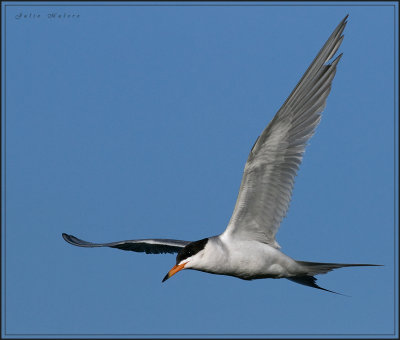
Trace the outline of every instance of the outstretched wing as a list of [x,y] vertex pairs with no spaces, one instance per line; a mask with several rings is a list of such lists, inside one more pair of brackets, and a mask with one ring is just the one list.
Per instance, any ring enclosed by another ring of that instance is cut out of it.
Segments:
[[341,54],[330,64],[325,65],[334,55],[340,46],[343,39],[342,33],[346,24],[347,15],[336,28],[307,70],[295,88],[275,116],[256,141],[248,157],[234,211],[227,228],[223,234],[244,239],[255,239],[279,248],[275,236],[282,220],[286,214],[290,201],[295,178],[303,156],[308,140],[313,134],[320,120],[320,115],[325,106],[326,102]]
[[106,247],[117,248],[123,250],[127,250],[137,252],[144,252],[147,254],[174,253],[178,252],[188,244],[191,242],[187,241],[168,239],[149,239],[129,240],[116,242],[106,243],[93,243],[81,240],[72,235],[70,235],[63,233],[62,236],[66,242],[76,246],[85,247]]

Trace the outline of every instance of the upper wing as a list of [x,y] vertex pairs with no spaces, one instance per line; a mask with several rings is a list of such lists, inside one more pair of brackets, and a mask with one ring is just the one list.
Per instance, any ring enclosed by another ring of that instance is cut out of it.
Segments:
[[234,211],[227,228],[224,234],[245,239],[255,239],[279,248],[275,236],[281,222],[287,211],[291,197],[294,180],[301,162],[306,145],[313,133],[320,120],[320,115],[325,106],[327,97],[331,88],[331,84],[336,72],[336,67],[340,59],[340,54],[330,65],[325,65],[334,55],[338,49],[343,39],[342,33],[346,24],[347,15],[337,27],[329,38],[290,95],[275,116],[256,141],[248,157]]
[[116,242],[106,243],[93,243],[81,240],[72,235],[70,235],[63,233],[62,235],[65,241],[73,245],[83,247],[109,247],[138,252],[144,252],[148,254],[173,253],[177,253],[189,243],[189,241],[176,240],[168,239],[151,239],[129,240]]

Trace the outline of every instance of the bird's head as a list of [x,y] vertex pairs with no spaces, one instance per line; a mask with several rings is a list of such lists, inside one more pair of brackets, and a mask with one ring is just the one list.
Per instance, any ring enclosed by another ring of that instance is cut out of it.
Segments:
[[192,268],[195,269],[197,264],[201,263],[201,260],[204,254],[204,249],[209,239],[207,238],[201,240],[190,243],[180,250],[176,258],[176,264],[166,275],[161,282],[165,281],[178,272],[183,269],[188,269]]

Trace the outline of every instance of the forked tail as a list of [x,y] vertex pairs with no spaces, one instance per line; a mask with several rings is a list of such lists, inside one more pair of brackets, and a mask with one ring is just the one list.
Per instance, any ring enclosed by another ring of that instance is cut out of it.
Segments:
[[321,287],[316,284],[316,279],[313,275],[324,274],[335,269],[344,267],[367,266],[381,266],[383,265],[369,264],[352,264],[330,263],[309,262],[303,261],[296,261],[304,267],[304,275],[295,276],[288,279],[299,284],[308,286],[326,291],[337,294],[344,295]]

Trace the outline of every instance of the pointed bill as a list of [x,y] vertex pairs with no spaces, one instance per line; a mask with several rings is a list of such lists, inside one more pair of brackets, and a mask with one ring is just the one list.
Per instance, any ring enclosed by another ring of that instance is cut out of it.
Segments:
[[184,264],[176,265],[166,274],[167,275],[163,278],[162,282],[166,281],[168,279],[181,270],[185,268],[184,267],[186,263],[182,263]]

